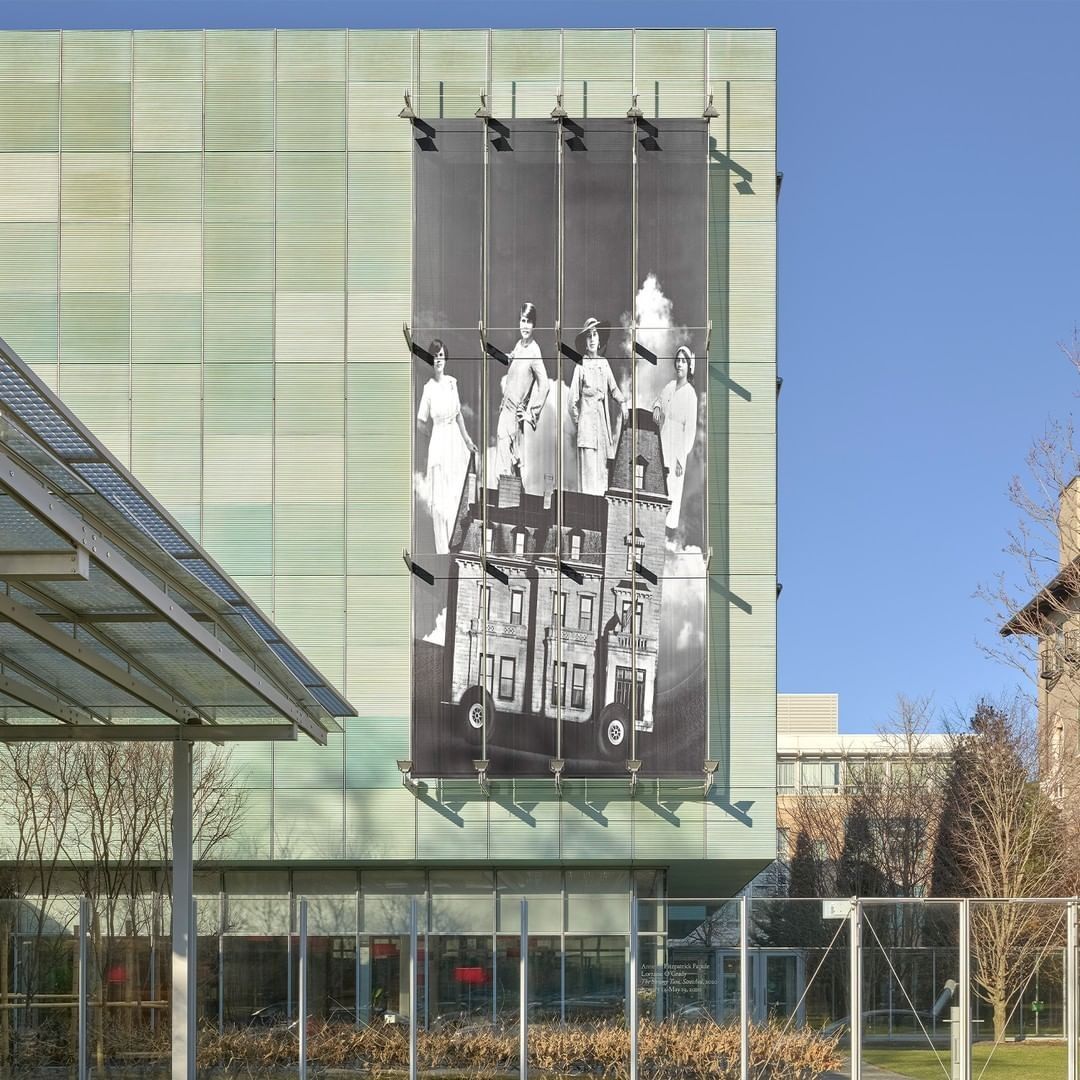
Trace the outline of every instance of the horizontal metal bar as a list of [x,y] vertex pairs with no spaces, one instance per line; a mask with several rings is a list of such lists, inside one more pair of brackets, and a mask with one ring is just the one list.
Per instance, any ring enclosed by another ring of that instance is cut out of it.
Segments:
[[89,552],[79,544],[72,551],[7,552],[0,554],[0,578],[12,577],[51,580],[89,580]]
[[291,723],[258,725],[148,724],[78,725],[0,725],[0,743],[47,741],[173,742],[178,741],[202,742],[297,741],[297,726]]
[[85,646],[30,609],[18,603],[5,594],[0,593],[0,617],[7,619],[43,643],[166,716],[182,723],[199,718],[188,707],[165,692],[137,678],[87,645]]
[[77,707],[63,702],[45,691],[18,680],[13,679],[6,675],[0,674],[0,692],[24,704],[53,717],[65,724],[74,725],[92,725],[94,721],[90,714]]
[[162,615],[181,633],[283,716],[296,724],[317,743],[325,746],[327,730],[266,677],[261,675],[193,618],[140,570],[114,545],[69,508],[63,499],[49,492],[6,451],[0,448],[0,484],[22,503],[76,543],[85,546],[101,567],[134,593],[142,601]]

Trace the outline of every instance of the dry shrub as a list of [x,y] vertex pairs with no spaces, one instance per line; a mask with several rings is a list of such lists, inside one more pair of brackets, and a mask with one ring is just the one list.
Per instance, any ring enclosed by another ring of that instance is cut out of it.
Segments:
[[[733,1080],[739,1076],[739,1027],[710,1024],[656,1024],[646,1021],[639,1026],[639,1075],[644,1080]],[[587,1075],[622,1080],[629,1075],[629,1032],[618,1021],[602,1021],[589,1024],[532,1024],[529,1033],[530,1066],[539,1076]],[[418,1032],[418,1055],[422,1067],[472,1075],[517,1072],[518,1029],[473,1025]],[[309,1029],[309,1061],[315,1067],[357,1069],[376,1075],[408,1069],[408,1039],[404,1028],[313,1023]],[[837,1040],[809,1030],[785,1030],[777,1024],[751,1028],[751,1076],[771,1080],[811,1080],[838,1066]],[[296,1033],[285,1029],[261,1030],[250,1028],[221,1033],[203,1031],[199,1044],[199,1069],[213,1068],[257,1077],[296,1066],[298,1049]]]

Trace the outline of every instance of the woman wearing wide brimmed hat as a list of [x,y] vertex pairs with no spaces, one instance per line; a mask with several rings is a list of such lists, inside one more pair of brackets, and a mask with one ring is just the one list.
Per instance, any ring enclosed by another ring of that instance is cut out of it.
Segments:
[[675,378],[666,384],[653,406],[653,417],[659,429],[667,477],[667,483],[671,504],[666,521],[667,528],[672,531],[678,529],[687,459],[693,447],[697,432],[698,399],[693,386],[688,380],[694,373],[695,359],[693,352],[687,346],[680,346],[674,357]]
[[574,373],[570,389],[570,412],[577,429],[576,437],[579,490],[587,494],[604,496],[608,487],[608,462],[615,452],[607,401],[609,393],[621,405],[623,420],[628,416],[629,408],[624,396],[617,386],[607,359],[601,355],[602,335],[606,344],[607,327],[591,316],[586,321],[576,339],[582,350],[582,359]]

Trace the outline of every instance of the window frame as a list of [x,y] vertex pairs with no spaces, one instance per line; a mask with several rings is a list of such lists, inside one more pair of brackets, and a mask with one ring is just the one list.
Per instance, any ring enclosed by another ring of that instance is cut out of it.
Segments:
[[[498,701],[513,701],[516,689],[516,659],[512,656],[499,656]],[[509,692],[505,692],[504,686],[509,678]],[[506,667],[509,663],[509,676],[506,675]]]

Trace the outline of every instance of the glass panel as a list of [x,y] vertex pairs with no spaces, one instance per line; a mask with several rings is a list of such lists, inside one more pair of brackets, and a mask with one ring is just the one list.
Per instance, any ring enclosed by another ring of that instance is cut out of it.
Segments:
[[293,944],[289,935],[291,900],[286,896],[257,897],[253,896],[236,897],[229,895],[221,955],[225,1024],[239,1027],[285,1027],[295,1016],[296,991],[290,967]]
[[[750,912],[750,997],[749,1014],[753,1025],[779,1023],[784,1029],[807,1032],[806,1049],[812,1040],[824,1036],[837,1044],[832,1071],[839,1075],[851,1075],[846,1045],[850,1021],[850,926],[844,901],[826,911],[821,899],[783,898],[753,899]],[[737,979],[738,954],[723,950],[720,961],[720,978],[728,986],[733,972]],[[751,1067],[761,1063],[753,1041]],[[737,991],[732,1003],[738,1008]]]

